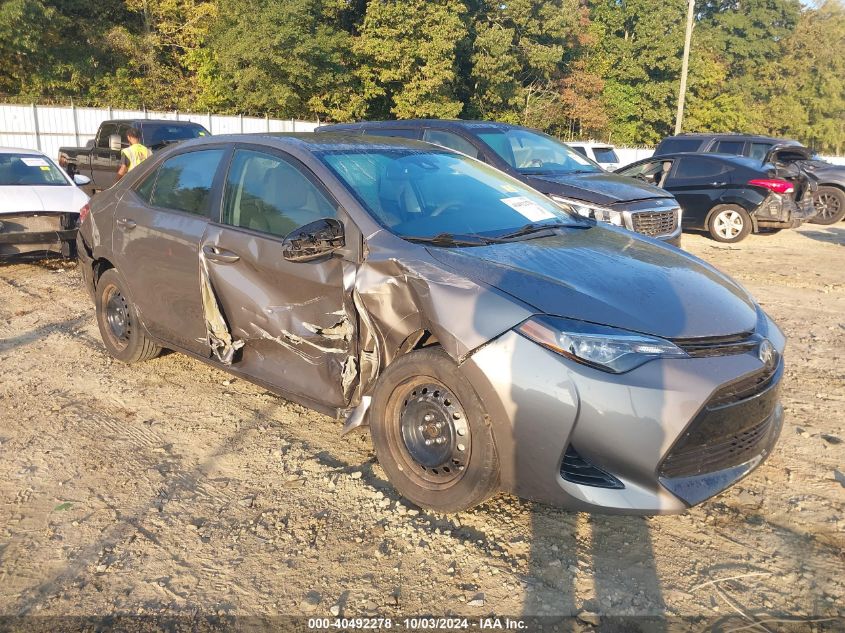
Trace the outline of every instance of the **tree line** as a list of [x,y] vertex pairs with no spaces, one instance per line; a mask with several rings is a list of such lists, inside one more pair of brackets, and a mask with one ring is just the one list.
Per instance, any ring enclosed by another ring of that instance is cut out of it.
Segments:
[[[525,124],[569,139],[590,137],[622,144],[652,144],[673,131],[686,13],[685,0],[199,0],[0,0],[0,99],[138,108],[191,110],[338,121],[384,118],[435,117],[483,118]],[[823,152],[845,152],[845,8],[840,0],[823,0],[813,7],[796,0],[697,0],[684,129],[688,131],[744,131],[793,137]]]

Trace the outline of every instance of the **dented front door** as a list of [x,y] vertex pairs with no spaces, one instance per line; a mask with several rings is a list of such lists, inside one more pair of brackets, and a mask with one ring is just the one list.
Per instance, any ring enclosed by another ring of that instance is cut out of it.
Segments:
[[[320,216],[336,216],[336,207],[316,184],[301,172],[302,166],[268,153],[237,150],[234,155],[225,187],[221,223],[209,225],[200,247],[209,339],[218,341],[217,355],[222,361],[293,396],[330,408],[344,408],[357,378],[357,360],[354,311],[350,293],[357,266],[340,253],[310,262],[289,262],[282,255],[283,234]],[[307,188],[306,196],[298,188]],[[214,328],[226,328],[214,334]]]

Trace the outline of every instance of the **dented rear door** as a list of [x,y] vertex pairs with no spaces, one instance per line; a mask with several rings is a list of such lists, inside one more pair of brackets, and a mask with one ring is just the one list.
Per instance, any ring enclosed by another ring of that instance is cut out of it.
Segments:
[[311,262],[289,262],[283,257],[282,244],[285,234],[321,217],[338,217],[337,205],[304,166],[283,153],[265,148],[235,150],[226,180],[220,222],[209,225],[200,248],[206,321],[210,341],[216,341],[215,355],[223,362],[308,403],[330,408],[344,408],[357,381],[356,318],[350,294],[357,267],[354,255],[342,251]]

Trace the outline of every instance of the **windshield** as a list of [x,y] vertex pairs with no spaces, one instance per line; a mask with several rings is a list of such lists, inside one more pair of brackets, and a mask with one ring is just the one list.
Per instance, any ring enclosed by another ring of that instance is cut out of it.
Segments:
[[165,144],[180,141],[192,139],[209,135],[208,131],[199,124],[184,125],[158,124],[150,124],[148,123],[143,125],[143,130],[144,144],[152,149]]
[[57,166],[46,157],[30,154],[0,154],[0,186],[69,186],[70,184]]
[[580,221],[545,196],[495,169],[468,157],[453,153],[389,147],[353,151],[343,150],[322,152],[318,156],[346,185],[379,222],[401,237],[431,237],[447,234],[493,237],[513,232],[530,223],[580,225]]
[[522,129],[512,128],[510,129],[493,129],[478,132],[478,136],[497,154],[512,167],[525,174],[580,173],[599,173],[603,170],[587,158],[550,136]]

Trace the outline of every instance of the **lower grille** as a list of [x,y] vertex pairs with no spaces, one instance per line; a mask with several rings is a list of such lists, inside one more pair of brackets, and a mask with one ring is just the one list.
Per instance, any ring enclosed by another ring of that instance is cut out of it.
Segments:
[[659,476],[668,478],[693,476],[734,467],[750,460],[764,450],[776,428],[773,415],[778,403],[778,382],[783,370],[781,365],[774,370],[765,370],[730,384],[718,391],[693,421],[683,435],[671,449],[659,467]]
[[677,223],[677,214],[676,210],[668,210],[666,211],[651,211],[635,212],[631,214],[632,225],[632,229],[636,232],[652,237],[670,234],[676,229]]
[[560,472],[562,478],[566,481],[578,484],[604,488],[619,489],[624,488],[624,484],[612,475],[588,461],[579,454],[572,445],[568,445],[563,461],[562,460]]
[[57,231],[64,228],[63,216],[56,214],[46,214],[44,215],[0,215],[0,230],[4,233],[31,232],[35,233],[40,232]]

